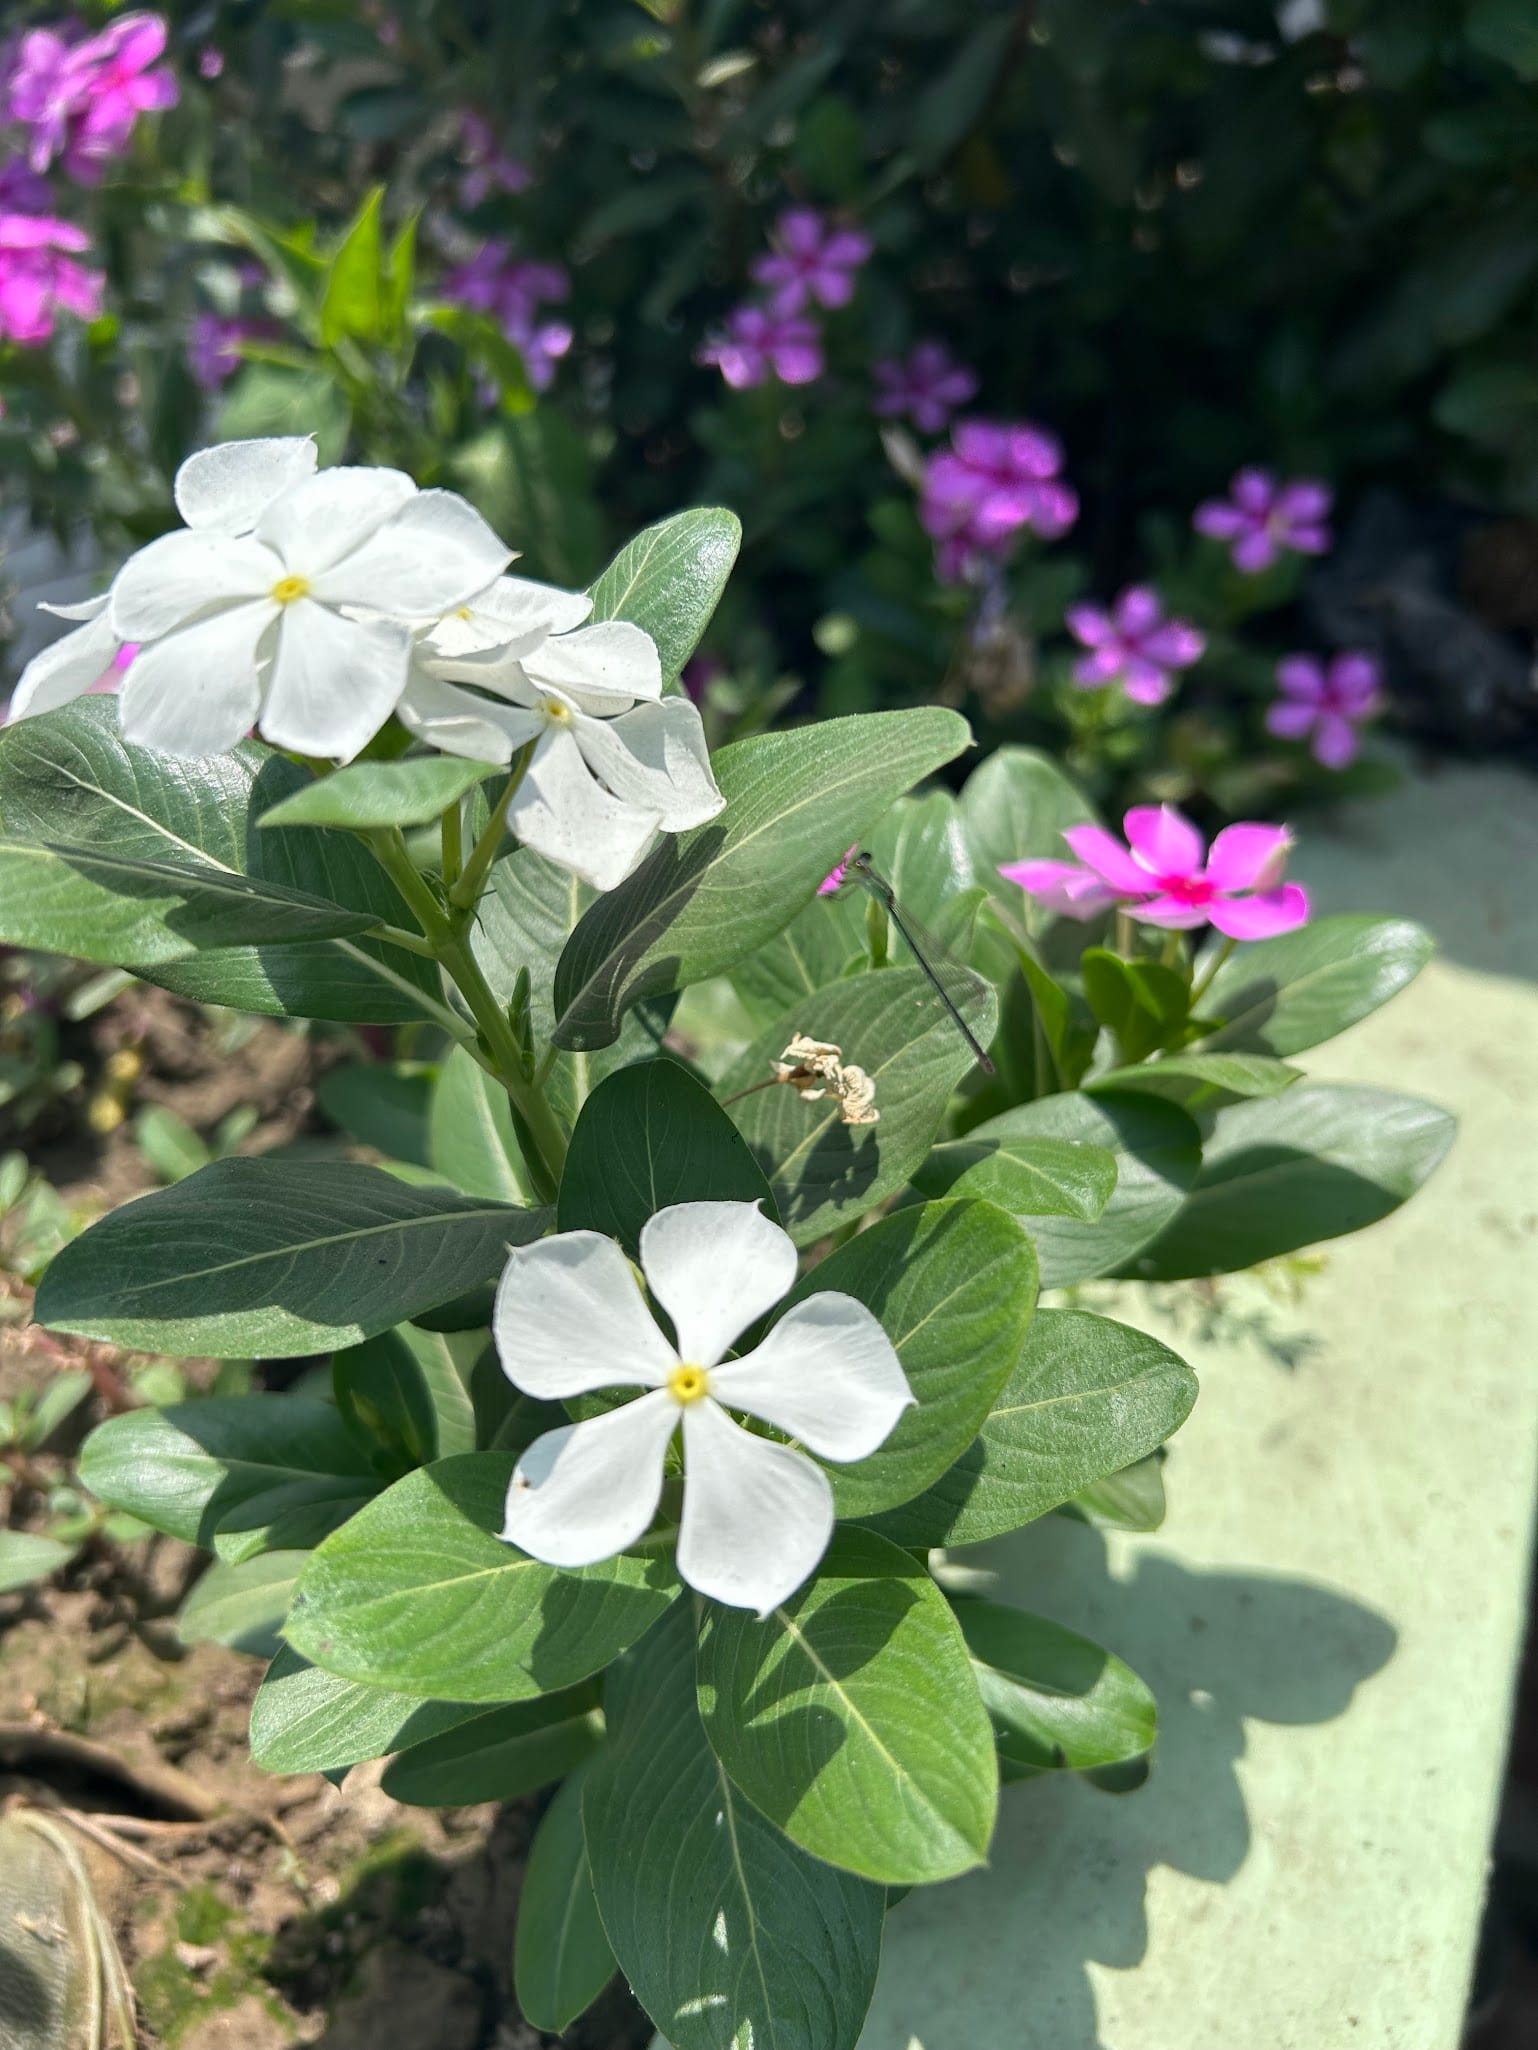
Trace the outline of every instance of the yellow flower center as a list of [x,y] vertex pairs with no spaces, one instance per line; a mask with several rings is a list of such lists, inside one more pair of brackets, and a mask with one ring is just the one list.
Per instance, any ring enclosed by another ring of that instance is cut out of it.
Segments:
[[470,606],[461,606],[454,611],[453,616],[469,623],[473,618],[473,612]]
[[308,579],[297,574],[279,579],[271,588],[270,596],[277,604],[285,606],[308,595],[311,587]]
[[570,709],[561,701],[546,699],[542,708],[547,719],[552,722],[560,724],[569,723],[571,718]]
[[686,1406],[703,1398],[709,1391],[709,1375],[705,1368],[696,1364],[684,1362],[675,1367],[669,1376],[667,1385],[668,1391],[680,1405]]

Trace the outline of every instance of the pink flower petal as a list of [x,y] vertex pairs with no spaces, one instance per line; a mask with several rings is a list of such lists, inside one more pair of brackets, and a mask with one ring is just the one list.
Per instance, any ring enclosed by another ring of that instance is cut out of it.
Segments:
[[1356,757],[1360,748],[1360,735],[1351,720],[1337,713],[1326,712],[1320,715],[1314,734],[1312,749],[1314,757],[1323,767],[1337,772],[1345,769]]
[[1302,740],[1309,735],[1320,715],[1318,707],[1311,703],[1283,699],[1272,703],[1265,716],[1266,729],[1277,737],[1289,740]]
[[1141,657],[1128,657],[1123,673],[1123,684],[1127,697],[1133,702],[1147,706],[1156,706],[1166,701],[1173,691],[1173,680],[1168,672],[1156,664]]
[[1080,603],[1067,607],[1065,621],[1070,631],[1086,648],[1095,649],[1101,648],[1114,637],[1116,629],[1109,615],[1099,607],[1086,603]]
[[1274,511],[1279,518],[1289,524],[1318,525],[1328,518],[1333,502],[1333,490],[1319,480],[1299,480],[1284,485],[1276,496]]
[[1171,930],[1191,929],[1207,923],[1216,906],[1196,906],[1174,896],[1163,895],[1143,903],[1127,906],[1129,915],[1138,921]]
[[1206,878],[1225,894],[1252,889],[1268,888],[1278,882],[1293,840],[1286,827],[1242,822],[1225,828],[1217,834],[1207,860]]
[[1288,528],[1285,536],[1287,545],[1296,552],[1313,555],[1326,555],[1333,546],[1333,535],[1327,527],[1299,527]]
[[822,249],[824,230],[821,214],[810,208],[793,208],[780,213],[773,230],[773,240],[790,255],[806,258],[816,256]]
[[1360,717],[1375,709],[1381,688],[1381,672],[1377,661],[1365,652],[1348,652],[1340,654],[1331,666],[1329,680],[1332,692],[1344,712]]
[[1142,895],[1150,893],[1154,886],[1151,878],[1116,837],[1105,829],[1092,824],[1082,824],[1064,830],[1063,838],[1074,854],[1118,893]]
[[1270,568],[1277,560],[1280,549],[1269,531],[1263,529],[1240,537],[1232,549],[1233,564],[1246,574],[1258,574]]
[[1127,840],[1145,875],[1144,889],[1149,888],[1148,877],[1162,880],[1193,877],[1201,872],[1205,843],[1198,829],[1171,805],[1135,807],[1127,812],[1123,821]]
[[1223,542],[1231,542],[1250,530],[1251,523],[1247,515],[1238,508],[1225,501],[1208,501],[1198,506],[1193,516],[1193,527],[1199,533],[1209,538]]
[[1285,657],[1278,663],[1276,674],[1279,687],[1286,696],[1301,700],[1311,705],[1318,705],[1325,695],[1326,679],[1322,665],[1312,657],[1300,654]]
[[1115,607],[1115,619],[1118,630],[1127,637],[1146,635],[1159,625],[1163,618],[1163,607],[1156,593],[1148,587],[1132,586],[1124,590],[1117,599]]
[[1017,883],[1051,911],[1085,922],[1097,916],[1115,901],[1115,892],[1091,873],[1073,864],[1046,860],[1033,860],[999,867],[999,873],[1007,880]]
[[1276,485],[1274,477],[1268,472],[1257,468],[1248,468],[1237,473],[1231,483],[1231,494],[1234,503],[1244,511],[1257,516],[1266,516],[1272,511],[1276,498]]
[[1170,620],[1143,639],[1143,653],[1152,662],[1165,669],[1185,668],[1200,660],[1206,649],[1206,636],[1189,623],[1181,620]]
[[1296,929],[1307,922],[1310,907],[1306,891],[1297,883],[1289,883],[1277,890],[1237,899],[1219,900],[1209,908],[1210,921],[1217,930],[1236,940],[1255,940],[1273,937]]

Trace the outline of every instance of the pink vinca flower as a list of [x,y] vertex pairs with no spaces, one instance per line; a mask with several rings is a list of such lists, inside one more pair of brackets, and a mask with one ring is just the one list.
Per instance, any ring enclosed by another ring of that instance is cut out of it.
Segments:
[[1235,941],[1269,938],[1301,927],[1310,915],[1307,895],[1300,885],[1280,881],[1292,840],[1287,828],[1247,822],[1222,829],[1208,852],[1202,834],[1174,807],[1135,807],[1124,816],[1127,845],[1102,828],[1087,824],[1066,829],[1063,836],[1079,862],[1029,861],[1003,866],[999,871],[1055,912],[1084,921],[1119,903],[1139,922],[1171,929],[1188,929],[1208,924]]
[[180,92],[170,68],[159,64],[167,43],[167,27],[159,15],[129,14],[72,50],[68,67],[78,95],[77,110],[71,121],[66,160],[71,175],[85,182],[96,182],[103,162],[124,152],[140,114],[175,106]]
[[882,359],[871,365],[878,392],[872,403],[874,412],[881,417],[907,417],[922,433],[943,433],[954,410],[974,397],[979,387],[975,373],[956,362],[942,342],[930,341],[917,344],[907,359]]
[[1292,740],[1310,740],[1313,757],[1325,768],[1343,770],[1355,759],[1361,745],[1360,727],[1382,710],[1381,674],[1375,659],[1363,652],[1345,652],[1334,657],[1327,665],[1312,657],[1297,654],[1283,659],[1276,669],[1280,695],[1267,712],[1265,726],[1276,736]]
[[1151,706],[1164,702],[1173,691],[1174,673],[1199,661],[1207,645],[1201,632],[1185,620],[1166,617],[1161,600],[1152,589],[1136,586],[1124,589],[1109,612],[1091,604],[1070,606],[1065,617],[1071,632],[1089,652],[1074,664],[1074,683],[1085,689],[1101,688],[1119,681],[1132,701]]
[[1257,574],[1271,567],[1285,550],[1313,556],[1327,554],[1333,542],[1328,520],[1334,497],[1329,486],[1311,479],[1279,484],[1271,474],[1259,469],[1244,469],[1233,477],[1229,499],[1208,501],[1198,507],[1192,523],[1198,533],[1229,544],[1232,563],[1245,574]]
[[820,330],[811,319],[778,314],[771,308],[747,304],[728,314],[722,331],[702,345],[696,360],[719,368],[727,384],[736,390],[762,385],[771,374],[785,385],[814,383],[824,369]]
[[833,226],[812,208],[791,208],[780,215],[771,234],[771,253],[757,259],[750,268],[754,280],[771,288],[771,308],[779,315],[799,314],[811,299],[829,309],[847,306],[854,294],[857,273],[871,255],[872,243],[861,231]]
[[56,312],[62,308],[88,321],[99,317],[103,306],[104,276],[73,260],[91,245],[85,231],[68,222],[46,216],[0,213],[0,341],[9,340],[25,346],[47,342],[53,334]]
[[5,80],[6,111],[10,119],[29,130],[28,159],[34,171],[43,171],[64,148],[71,118],[79,106],[78,92],[69,70],[72,47],[67,38],[50,29],[34,29],[21,37]]
[[936,571],[946,582],[973,579],[993,561],[1007,554],[1021,531],[1030,528],[1048,540],[1062,536],[1078,516],[1078,495],[1060,477],[1064,452],[1054,436],[1028,424],[965,420],[954,426],[950,447],[931,456],[925,475],[919,507],[921,522],[937,544]]
[[819,886],[817,894],[821,897],[835,894],[841,889],[846,879],[848,865],[857,851],[856,846],[851,846],[840,861]]

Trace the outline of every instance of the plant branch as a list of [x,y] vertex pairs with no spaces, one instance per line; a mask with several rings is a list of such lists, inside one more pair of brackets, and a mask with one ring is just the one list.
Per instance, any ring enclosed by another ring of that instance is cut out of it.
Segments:
[[493,809],[488,824],[478,838],[457,879],[453,881],[449,891],[449,903],[458,910],[467,910],[475,906],[506,832],[508,809],[521,784],[533,753],[533,743],[529,743],[514,760],[508,780]]

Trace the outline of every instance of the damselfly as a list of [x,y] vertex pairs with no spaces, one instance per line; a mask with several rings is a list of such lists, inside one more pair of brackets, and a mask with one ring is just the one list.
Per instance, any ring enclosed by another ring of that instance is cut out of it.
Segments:
[[968,1045],[979,1067],[986,1073],[993,1074],[995,1065],[962,1014],[959,1001],[976,989],[980,979],[967,970],[900,904],[892,887],[876,869],[868,853],[855,850],[845,862],[845,883],[857,883],[879,904],[929,982],[931,989]]

